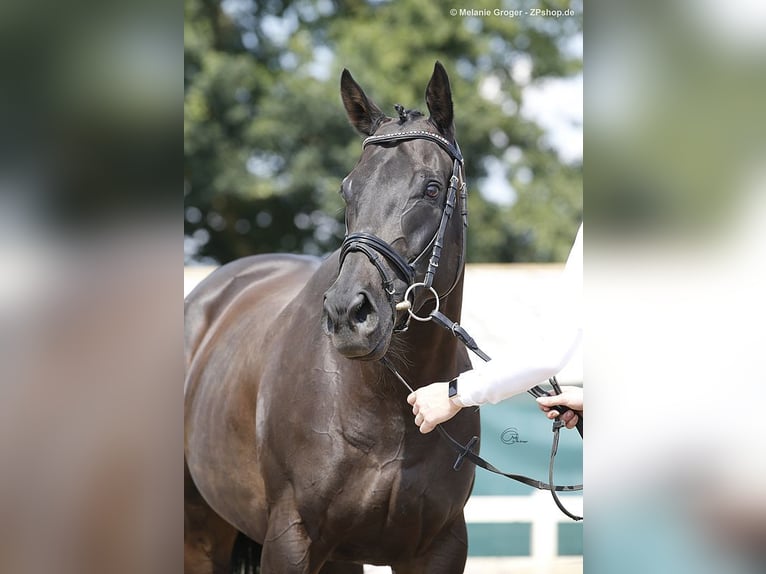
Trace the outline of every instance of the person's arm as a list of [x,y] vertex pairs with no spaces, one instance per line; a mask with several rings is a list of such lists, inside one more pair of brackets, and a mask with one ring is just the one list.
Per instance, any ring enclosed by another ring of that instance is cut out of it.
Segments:
[[552,337],[542,337],[534,342],[535,344],[515,349],[512,356],[494,360],[488,363],[479,365],[473,370],[461,374],[457,380],[457,395],[453,400],[462,407],[486,404],[494,404],[526,391],[532,387],[554,376],[562,370],[570,360],[581,340],[581,332],[577,330],[565,332],[559,331]]
[[474,370],[463,373],[457,379],[454,397],[449,397],[449,385],[445,382],[433,383],[417,390],[409,395],[407,401],[412,405],[416,423],[423,433],[431,432],[436,425],[452,418],[462,407],[490,403],[495,403],[525,391],[557,374],[570,359],[581,339],[582,255],[582,225],[569,255],[557,295],[549,302],[547,319],[541,321],[535,338],[531,334],[525,339],[527,343],[524,348],[516,348],[508,358],[497,359],[477,366]]
[[581,319],[582,297],[582,224],[579,229],[554,295],[545,304],[544,315],[534,329],[524,335],[523,346],[514,348],[507,356],[478,365],[472,370],[459,375],[457,384],[458,396],[453,400],[462,407],[490,403],[496,403],[523,392],[555,375],[568,363],[582,339],[582,323]]

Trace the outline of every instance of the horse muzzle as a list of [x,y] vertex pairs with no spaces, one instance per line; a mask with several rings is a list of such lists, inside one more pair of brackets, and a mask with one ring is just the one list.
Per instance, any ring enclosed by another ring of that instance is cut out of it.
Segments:
[[334,286],[325,293],[322,320],[323,328],[340,354],[350,359],[376,360],[383,356],[387,350],[390,331],[378,311],[379,305],[367,291],[358,288],[345,292]]

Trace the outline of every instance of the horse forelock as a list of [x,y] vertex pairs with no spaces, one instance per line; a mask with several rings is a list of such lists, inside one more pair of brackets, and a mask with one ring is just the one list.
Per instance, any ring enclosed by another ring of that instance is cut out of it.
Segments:
[[399,114],[400,118],[399,121],[399,125],[402,125],[408,122],[417,120],[418,119],[424,117],[423,113],[416,109],[403,109]]

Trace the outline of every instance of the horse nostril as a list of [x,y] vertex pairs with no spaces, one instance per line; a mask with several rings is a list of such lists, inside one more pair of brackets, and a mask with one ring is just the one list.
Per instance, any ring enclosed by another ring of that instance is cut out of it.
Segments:
[[323,317],[323,326],[325,333],[329,335],[335,331],[335,323],[332,317],[331,311],[327,301],[327,297],[325,295],[323,306],[324,310]]
[[356,323],[360,324],[365,323],[370,314],[374,312],[372,304],[365,293],[359,293],[354,300],[353,311],[353,316]]

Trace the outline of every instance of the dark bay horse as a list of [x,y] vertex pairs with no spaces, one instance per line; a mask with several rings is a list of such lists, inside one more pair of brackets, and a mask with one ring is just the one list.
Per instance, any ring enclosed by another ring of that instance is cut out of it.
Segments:
[[[462,302],[465,238],[464,217],[444,217],[450,185],[463,187],[462,162],[454,140],[452,97],[447,73],[437,61],[425,95],[429,116],[397,106],[398,118],[387,117],[344,69],[340,93],[351,124],[367,138],[359,161],[340,187],[346,206],[347,237],[341,249],[324,260],[292,255],[260,255],[242,259],[219,268],[188,296],[185,309],[185,569],[187,573],[251,572],[274,573],[362,573],[362,564],[390,565],[397,574],[462,574],[467,556],[467,535],[463,511],[474,481],[473,464],[453,470],[454,453],[437,433],[420,434],[406,400],[408,391],[380,361],[389,360],[413,387],[450,379],[471,367],[465,350],[448,331],[426,321],[409,321],[409,311],[401,303],[407,297],[417,317],[427,317],[438,296],[441,312],[459,322]],[[444,426],[462,442],[479,433],[479,412],[466,408]],[[431,272],[432,288],[409,288]],[[440,255],[438,267],[431,265],[437,247]]]

